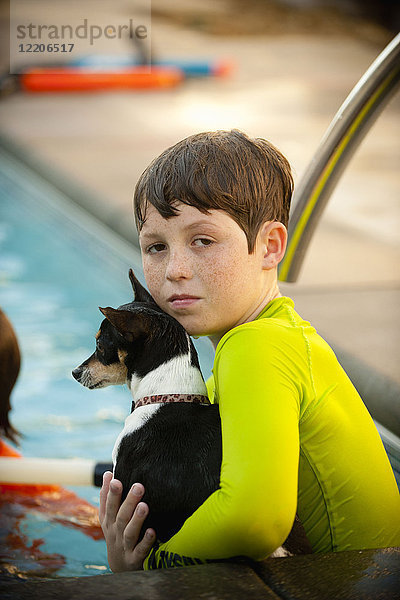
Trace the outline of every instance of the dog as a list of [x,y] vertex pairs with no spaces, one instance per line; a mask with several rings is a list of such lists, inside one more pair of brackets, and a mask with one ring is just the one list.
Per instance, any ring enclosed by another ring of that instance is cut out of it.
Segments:
[[[112,455],[114,476],[123,483],[123,500],[134,482],[141,482],[145,488],[144,500],[149,506],[149,514],[143,526],[143,532],[149,527],[155,528],[159,542],[167,541],[180,529],[186,519],[219,487],[222,454],[221,427],[218,404],[210,404],[194,344],[186,331],[174,318],[161,310],[130,269],[129,276],[134,294],[134,301],[114,309],[110,307],[99,309],[105,317],[96,336],[96,351],[71,373],[80,384],[92,389],[127,383],[132,395],[132,411],[115,443]],[[280,556],[310,552],[310,547],[300,524],[296,519],[294,527],[283,547],[277,550],[273,555]]]

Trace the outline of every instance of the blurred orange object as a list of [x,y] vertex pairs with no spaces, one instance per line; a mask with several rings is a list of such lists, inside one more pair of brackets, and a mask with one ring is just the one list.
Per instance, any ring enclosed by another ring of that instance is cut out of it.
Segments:
[[212,69],[212,75],[220,77],[227,77],[231,76],[234,71],[236,66],[233,60],[226,59],[216,62]]
[[175,67],[154,66],[150,67],[132,67],[119,70],[103,71],[96,71],[79,68],[52,68],[32,69],[21,74],[20,79],[21,89],[30,92],[82,92],[129,89],[160,89],[172,87],[180,83],[184,77],[182,70]]
[[[103,537],[98,518],[98,510],[91,504],[74,493],[58,485],[40,485],[8,484],[0,482],[0,509],[3,504],[8,503],[18,504],[45,514],[50,520],[54,520],[66,526],[79,529],[89,536],[94,539],[102,539]],[[21,455],[2,440],[0,438],[0,455],[14,457],[18,459]]]
[[[47,532],[46,521],[56,523],[70,529],[78,530],[86,535],[94,541],[103,540],[103,534],[99,522],[97,508],[73,492],[58,485],[24,485],[0,483],[0,573],[8,573],[24,577],[38,576],[49,577],[54,575],[66,564],[67,560],[62,554],[48,552],[45,545]],[[40,514],[43,522],[43,537],[37,537],[33,539],[26,534],[26,518],[30,515]],[[15,457],[15,461],[21,456],[17,451],[0,439],[0,456]]]

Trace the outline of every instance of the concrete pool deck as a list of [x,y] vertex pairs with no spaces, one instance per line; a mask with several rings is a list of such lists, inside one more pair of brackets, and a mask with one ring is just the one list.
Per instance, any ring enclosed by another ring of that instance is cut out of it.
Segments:
[[0,578],[0,588],[3,600],[68,600],[78,597],[83,600],[107,600],[112,597],[122,600],[234,600],[398,600],[400,549],[384,549],[321,555],[313,555],[267,560],[260,564],[226,563],[192,566],[186,568],[92,576],[87,578],[63,578],[51,581],[22,581],[12,577]]

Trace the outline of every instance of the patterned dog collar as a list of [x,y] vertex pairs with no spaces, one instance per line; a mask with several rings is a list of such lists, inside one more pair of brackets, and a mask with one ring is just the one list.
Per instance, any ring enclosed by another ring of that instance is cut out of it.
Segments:
[[206,404],[210,404],[208,397],[204,395],[188,394],[163,394],[159,395],[155,395],[147,396],[143,397],[136,402],[132,402],[132,406],[131,413],[136,408],[146,405],[150,404],[159,403],[165,404],[166,403],[187,403]]

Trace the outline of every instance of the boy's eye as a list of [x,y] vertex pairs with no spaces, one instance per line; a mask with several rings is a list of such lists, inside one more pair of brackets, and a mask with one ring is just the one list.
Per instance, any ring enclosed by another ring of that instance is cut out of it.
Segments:
[[165,249],[165,245],[161,243],[157,243],[152,245],[147,248],[147,253],[151,254],[155,254],[164,250]]
[[198,238],[194,240],[193,244],[199,247],[212,245],[213,241],[207,238]]

